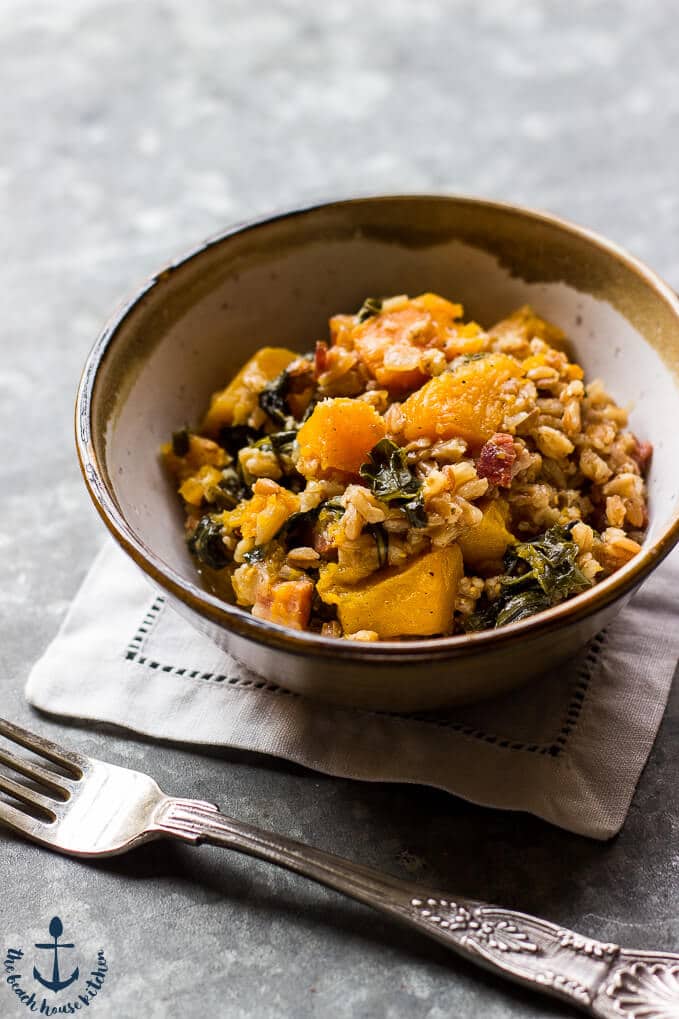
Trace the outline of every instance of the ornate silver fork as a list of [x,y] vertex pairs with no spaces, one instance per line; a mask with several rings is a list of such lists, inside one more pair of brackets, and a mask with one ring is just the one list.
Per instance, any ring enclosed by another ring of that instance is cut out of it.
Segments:
[[0,737],[32,752],[56,769],[0,747],[0,791],[13,802],[0,798],[0,822],[37,843],[64,854],[86,858],[118,855],[154,839],[172,837],[195,845],[205,842],[254,856],[290,870],[346,894],[430,936],[469,959],[519,983],[566,1000],[597,1017],[636,1019],[679,1019],[679,955],[627,950],[591,939],[534,916],[418,886],[222,815],[216,806],[206,802],[167,797],[151,777],[75,753],[0,718]]

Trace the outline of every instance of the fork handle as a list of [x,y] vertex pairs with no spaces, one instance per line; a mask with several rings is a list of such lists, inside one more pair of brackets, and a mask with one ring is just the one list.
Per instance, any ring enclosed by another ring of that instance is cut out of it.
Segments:
[[474,962],[502,976],[574,1004],[590,1014],[607,1019],[624,1016],[628,1019],[679,1019],[679,955],[629,951],[585,937],[537,917],[477,901],[444,894],[393,877],[285,837],[237,821],[221,814],[216,806],[198,801],[166,800],[157,819],[158,832],[197,844],[205,842],[263,859],[343,893],[426,934]]

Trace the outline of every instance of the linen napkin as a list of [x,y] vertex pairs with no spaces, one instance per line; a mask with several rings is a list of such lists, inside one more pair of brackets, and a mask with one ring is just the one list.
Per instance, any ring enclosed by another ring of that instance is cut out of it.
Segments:
[[603,840],[614,835],[621,827],[662,718],[679,654],[679,632],[674,597],[679,579],[679,550],[661,565],[611,625],[571,662],[521,689],[494,700],[426,715],[404,716],[327,705],[283,690],[273,674],[265,680],[251,673],[180,618],[119,548],[110,541],[101,551],[75,599],[57,637],[31,671],[26,688],[27,699],[35,708],[66,718],[111,723],[142,735],[196,745],[226,746],[272,754],[325,773],[354,779],[431,785],[485,806],[529,812],[568,830]]

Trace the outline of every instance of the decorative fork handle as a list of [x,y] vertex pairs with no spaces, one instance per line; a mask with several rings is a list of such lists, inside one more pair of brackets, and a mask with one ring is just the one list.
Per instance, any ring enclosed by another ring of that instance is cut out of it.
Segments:
[[196,801],[168,800],[161,806],[157,819],[158,832],[196,843],[206,842],[257,857],[319,882],[389,915],[426,934],[474,962],[512,980],[564,1000],[602,1019],[679,1019],[679,955],[628,951],[614,944],[589,939],[537,917],[477,901],[444,894],[403,881],[276,834],[270,833],[222,815],[216,806]]

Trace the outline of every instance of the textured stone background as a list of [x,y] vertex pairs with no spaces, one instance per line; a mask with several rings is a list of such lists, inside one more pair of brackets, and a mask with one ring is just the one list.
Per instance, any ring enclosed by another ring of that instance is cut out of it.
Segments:
[[[0,670],[2,714],[30,722],[21,690],[30,665],[53,635],[103,535],[78,477],[71,432],[72,403],[81,363],[103,321],[123,294],[169,257],[234,221],[319,197],[383,191],[438,190],[469,192],[548,208],[607,234],[643,258],[679,287],[677,160],[678,156],[679,56],[672,6],[669,2],[421,2],[264,3],[208,0],[64,0],[1,0],[0,5],[0,437]],[[130,1017],[418,1017],[571,1015],[570,1010],[511,989],[363,909],[285,874],[220,852],[160,845],[96,868],[45,855],[5,836],[0,843],[0,949],[42,932],[53,913],[61,910],[73,931],[105,946],[114,972],[95,1014]],[[676,768],[679,696],[675,695],[622,835],[611,845],[594,844],[527,818],[482,811],[432,791],[352,784],[239,753],[212,757],[38,721],[39,726],[88,751],[147,770],[177,793],[215,798],[238,814],[358,859],[477,896],[536,911],[588,933],[651,948],[679,946]],[[0,1015],[20,1014],[0,986]]]

